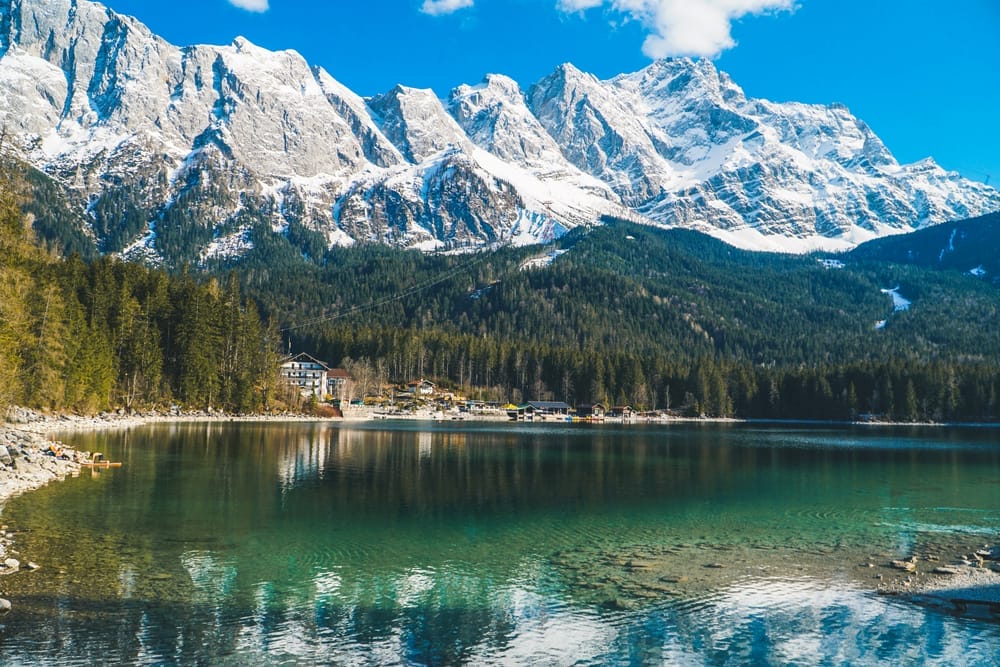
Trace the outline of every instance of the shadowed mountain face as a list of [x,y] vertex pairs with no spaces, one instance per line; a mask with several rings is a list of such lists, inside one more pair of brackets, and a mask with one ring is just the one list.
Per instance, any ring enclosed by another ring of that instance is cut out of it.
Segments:
[[860,245],[849,254],[852,259],[914,264],[931,268],[956,270],[995,284],[1000,284],[1000,212],[969,220],[958,221],[935,226],[912,234],[879,239]]
[[780,104],[752,99],[707,60],[664,59],[638,72],[601,81],[566,64],[525,91],[507,77],[492,74],[477,86],[458,86],[444,102],[430,91],[400,87],[366,101],[293,51],[270,52],[238,37],[231,45],[175,47],[137,21],[85,0],[0,0],[0,117],[29,161],[58,181],[88,211],[86,232],[102,251],[169,264],[242,254],[264,235],[300,228],[320,235],[327,246],[371,242],[426,249],[544,241],[607,215],[660,225],[697,228],[744,247],[799,252],[818,247],[847,248],[867,239],[1000,210],[1000,192],[941,169],[930,160],[900,166],[875,134],[841,105]]

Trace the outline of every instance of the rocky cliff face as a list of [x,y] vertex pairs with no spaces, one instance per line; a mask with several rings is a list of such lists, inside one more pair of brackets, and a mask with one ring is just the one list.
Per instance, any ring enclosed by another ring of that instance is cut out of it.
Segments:
[[270,52],[239,38],[227,46],[173,47],[138,22],[87,0],[0,0],[0,117],[31,162],[86,199],[93,233],[104,251],[169,263],[243,252],[260,233],[286,233],[293,224],[320,233],[328,244],[379,242],[426,249],[541,241],[609,214],[654,224],[697,228],[744,246],[794,251],[852,245],[864,239],[1000,209],[1000,192],[943,170],[931,161],[900,166],[870,129],[841,106],[782,104],[752,99],[708,61],[660,60],[639,72],[601,81],[566,64],[525,92],[510,78],[492,74],[477,86],[460,86],[443,102],[430,91],[400,87],[365,101],[293,51]]

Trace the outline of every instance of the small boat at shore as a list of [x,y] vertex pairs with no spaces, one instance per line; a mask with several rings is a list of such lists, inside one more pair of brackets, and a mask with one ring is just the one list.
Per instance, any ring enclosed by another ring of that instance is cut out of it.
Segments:
[[98,468],[117,468],[122,467],[122,462],[100,461],[93,461],[91,462],[82,462],[79,464],[83,467]]

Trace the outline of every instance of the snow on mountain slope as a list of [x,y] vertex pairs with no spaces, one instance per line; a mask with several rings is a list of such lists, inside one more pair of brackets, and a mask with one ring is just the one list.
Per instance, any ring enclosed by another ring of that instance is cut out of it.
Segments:
[[558,139],[573,164],[608,182],[623,199],[657,223],[696,228],[743,247],[800,251],[818,248],[845,248],[877,236],[902,232],[950,219],[963,218],[1000,207],[998,191],[941,169],[930,160],[901,167],[874,133],[841,105],[780,104],[748,98],[735,83],[706,60],[672,59],[658,61],[641,71],[601,82],[566,65],[535,86],[530,94],[531,107],[546,128]]
[[443,106],[432,90],[408,88],[400,85],[388,92],[369,100],[369,107],[375,111],[382,130],[395,144],[409,161],[418,163],[437,153],[452,148],[463,148],[469,145],[468,139]]
[[563,64],[553,73],[530,88],[527,96],[529,107],[542,125],[555,140],[568,160],[580,169],[608,183],[627,206],[633,207],[662,195],[674,176],[672,168],[657,152],[657,146],[668,140],[634,109],[617,98],[611,89],[591,75],[583,73],[570,64]]
[[237,254],[254,245],[255,233],[291,234],[292,226],[319,233],[328,245],[375,242],[427,249],[544,241],[608,215],[654,224],[697,228],[744,247],[800,252],[819,247],[849,247],[863,240],[1000,209],[1000,192],[941,169],[930,160],[900,166],[872,131],[844,107],[778,103],[752,99],[707,60],[663,59],[638,72],[602,81],[567,64],[524,91],[510,78],[489,74],[480,85],[456,87],[445,103],[431,91],[400,87],[366,101],[293,51],[268,51],[238,37],[230,45],[175,47],[137,21],[89,0],[0,0],[0,117],[32,163],[86,197],[94,234],[105,251],[169,264]]
[[[369,240],[431,248],[442,248],[446,239],[462,245],[505,240],[520,244],[549,240],[578,225],[594,224],[602,214],[632,218],[636,215],[613,201],[615,196],[601,183],[565,163],[558,165],[558,148],[550,156],[557,164],[506,160],[476,145],[432,91],[399,87],[367,101],[383,133],[392,140],[412,166],[372,174],[354,187],[338,205],[338,223]],[[383,219],[392,220],[388,226],[372,227],[369,221]],[[531,137],[523,137],[525,150],[532,151]]]

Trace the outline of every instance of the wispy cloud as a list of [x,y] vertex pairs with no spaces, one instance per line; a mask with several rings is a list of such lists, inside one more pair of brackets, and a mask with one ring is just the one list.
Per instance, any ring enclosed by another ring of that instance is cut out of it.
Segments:
[[[631,20],[638,21],[650,32],[643,45],[643,52],[653,58],[672,56],[694,56],[713,57],[736,45],[731,32],[733,22],[746,15],[795,10],[795,0],[556,0],[557,9],[567,13],[582,12],[600,7]],[[432,15],[450,14],[474,5],[475,0],[424,0],[420,11]],[[252,2],[255,0],[229,0],[233,2]]]
[[566,12],[584,11],[603,6],[642,23],[650,32],[643,45],[644,54],[654,58],[673,56],[697,56],[712,57],[735,45],[731,32],[732,22],[746,15],[794,10],[795,0],[558,0],[558,8]]
[[437,16],[453,13],[461,9],[473,6],[475,0],[424,0],[420,11],[426,14]]
[[244,10],[257,13],[262,13],[268,11],[269,7],[269,0],[227,0],[231,5]]

